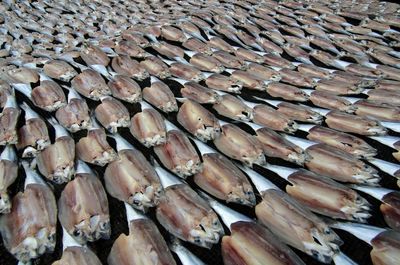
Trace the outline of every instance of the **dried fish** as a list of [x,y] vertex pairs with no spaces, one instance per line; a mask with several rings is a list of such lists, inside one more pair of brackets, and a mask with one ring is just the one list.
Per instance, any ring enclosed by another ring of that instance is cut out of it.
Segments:
[[153,222],[149,219],[143,216],[138,213],[128,205],[126,205],[129,230],[129,235],[122,234],[117,238],[112,247],[107,260],[108,264],[115,265],[147,264],[176,265],[176,264],[172,256],[164,239]]
[[128,56],[123,56],[118,56],[114,57],[111,64],[114,71],[116,71],[118,74],[123,75],[136,79],[140,81],[145,79],[149,77],[149,72],[148,74],[146,67],[145,69],[144,63],[142,64],[135,60],[133,60]]
[[214,145],[223,153],[229,157],[240,161],[250,166],[257,164],[261,165],[265,163],[265,157],[262,149],[258,140],[254,136],[247,133],[235,125],[231,124],[221,123],[221,135],[213,141]]
[[108,239],[111,233],[110,224],[110,219],[108,206],[108,202],[105,191],[100,181],[83,161],[78,161],[74,180],[70,181],[65,187],[61,194],[58,204],[58,216],[62,225],[71,236],[78,242],[83,244],[101,239]]
[[12,205],[11,204],[11,200],[8,193],[8,189],[11,184],[17,179],[18,173],[17,157],[15,151],[11,145],[7,145],[2,152],[0,156],[0,213],[5,214],[10,213]]
[[179,109],[177,116],[177,120],[183,127],[197,138],[202,141],[213,140],[219,136],[220,132],[220,127],[217,118],[213,114],[196,102],[191,100],[186,100]]
[[349,114],[343,112],[335,111],[331,111],[324,117],[326,117],[325,121],[330,128],[345,132],[349,132],[358,134],[363,135],[383,135],[387,133],[387,129],[382,126],[379,122],[368,118]]
[[70,181],[75,171],[74,167],[75,151],[75,145],[74,141],[65,129],[54,120],[49,120],[53,127],[55,131],[55,142],[47,146],[41,151],[37,155],[37,165],[40,172],[43,176],[57,184],[61,184]]
[[56,111],[55,116],[60,124],[69,131],[74,132],[85,129],[89,128],[91,124],[89,112],[89,108],[86,102],[75,90],[71,88],[68,94],[68,101],[67,105],[60,108]]
[[128,109],[118,100],[112,97],[108,96],[101,99],[101,103],[95,109],[95,114],[96,118],[101,124],[105,128],[113,133],[117,132],[119,127],[130,127],[130,117]]
[[176,129],[172,129],[167,132],[166,142],[160,145],[154,147],[154,151],[164,166],[182,178],[186,178],[199,172],[202,168],[202,164],[200,159],[194,147],[186,135],[182,132]]
[[50,141],[46,124],[42,118],[35,112],[24,102],[21,106],[25,113],[25,125],[21,127],[18,131],[18,142],[16,146],[18,150],[22,150],[22,157],[35,157],[39,151],[43,150],[47,146],[50,144]]
[[124,202],[125,202],[142,211],[146,211],[148,207],[153,207],[157,204],[162,191],[162,187],[158,176],[153,168],[143,155],[119,135],[113,135],[117,143],[118,158],[112,162],[108,164],[104,174],[105,186],[110,195]]
[[223,230],[222,226],[219,221],[218,217],[204,199],[203,199],[187,185],[181,182],[171,174],[157,165],[155,168],[161,179],[165,191],[164,195],[160,198],[160,202],[157,208],[156,215],[157,219],[165,229],[175,236],[181,239],[202,247],[210,248],[214,244],[218,243]]
[[165,125],[163,117],[157,111],[150,107],[142,103],[142,112],[139,112],[134,115],[131,120],[130,131],[134,137],[147,147],[155,146],[163,144],[166,142],[167,134]]
[[53,78],[64,82],[68,82],[74,77],[78,74],[74,68],[66,62],[65,61],[57,60],[51,60],[43,66],[43,70],[45,74],[51,78]]
[[18,137],[16,129],[17,124],[20,113],[20,111],[18,107],[14,95],[8,95],[7,100],[3,109],[0,115],[0,145],[14,144],[18,142]]
[[141,89],[139,85],[133,80],[132,79],[122,75],[116,75],[107,84],[110,89],[113,96],[118,99],[125,101],[129,103],[135,103],[141,100],[142,95],[141,94]]
[[195,141],[198,148],[202,154],[203,166],[202,170],[194,176],[194,182],[202,189],[212,195],[229,203],[229,202],[252,206],[255,206],[255,196],[251,185],[244,174],[228,159],[221,155],[211,148],[204,144],[198,141]]
[[151,77],[151,85],[144,88],[142,92],[143,94],[143,98],[148,102],[157,108],[164,112],[174,112],[178,110],[178,106],[174,95],[170,89],[166,84],[159,80],[154,77]]
[[90,69],[86,69],[76,76],[71,80],[71,84],[74,89],[82,95],[86,97],[94,100],[98,100],[104,96],[111,95],[111,91],[100,74]]
[[150,56],[145,58],[146,59],[140,62],[140,66],[144,67],[147,71],[149,73],[162,79],[164,79],[170,76],[171,76],[170,70],[169,69],[167,65],[160,59],[154,56]]
[[13,206],[10,213],[5,215],[0,216],[0,230],[3,240],[4,245],[8,251],[20,261],[25,263],[44,254],[46,252],[53,252],[56,244],[57,207],[55,197],[50,189],[40,178],[37,172],[31,169],[24,162],[24,167],[26,176],[24,192],[20,192],[13,197],[12,204]]

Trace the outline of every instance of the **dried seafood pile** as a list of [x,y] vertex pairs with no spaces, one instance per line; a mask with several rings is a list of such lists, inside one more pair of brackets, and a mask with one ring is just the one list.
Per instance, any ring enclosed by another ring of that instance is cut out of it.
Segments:
[[33,261],[39,264],[109,264],[113,265],[154,264],[338,264],[399,264],[400,254],[400,113],[400,5],[370,0],[354,1],[255,1],[82,1],[2,1],[0,16],[0,231],[3,243],[0,264],[16,264],[10,255],[23,264]]

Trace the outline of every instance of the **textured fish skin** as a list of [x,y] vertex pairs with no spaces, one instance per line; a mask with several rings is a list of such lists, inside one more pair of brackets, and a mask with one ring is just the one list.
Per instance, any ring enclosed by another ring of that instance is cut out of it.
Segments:
[[217,216],[207,203],[195,192],[186,184],[176,184],[166,188],[164,194],[160,199],[159,205],[157,207],[156,215],[157,219],[165,229],[175,236],[181,239],[202,247],[210,248],[214,244],[218,243],[221,234],[223,234],[223,228],[219,221]]
[[329,263],[334,253],[342,243],[340,239],[332,229],[318,217],[287,194],[282,191],[270,189],[262,192],[262,201],[257,205],[255,209],[258,220],[267,227],[279,238],[284,242],[314,257],[320,261],[325,263]]
[[148,147],[160,145],[165,143],[167,138],[166,126],[165,125],[164,120],[160,113],[153,109],[144,109],[143,111],[135,114],[132,118],[130,124],[130,131],[132,135],[144,145]]
[[58,109],[55,114],[56,118],[63,127],[72,132],[76,132],[83,129],[87,129],[91,123],[90,121],[89,108],[85,100],[78,98],[72,98],[67,105]]
[[261,145],[264,152],[267,157],[275,157],[280,158],[287,161],[302,165],[309,159],[306,153],[298,146],[292,143],[274,131],[267,128],[263,128],[256,130],[256,138]]
[[51,252],[55,249],[56,239],[57,207],[53,193],[48,187],[40,184],[30,184],[26,187],[24,193],[20,192],[13,198],[12,202],[13,208],[9,214],[0,216],[0,231],[2,235],[4,245],[8,251],[20,261],[25,262],[38,257],[46,252]]
[[364,184],[369,185],[377,185],[380,179],[377,170],[353,156],[337,148],[322,143],[314,145],[306,149],[306,152],[310,157],[305,164],[307,168],[316,173],[330,177],[340,182]]
[[382,203],[380,207],[380,209],[388,226],[397,231],[400,231],[400,196],[398,192],[394,191],[387,194],[382,198]]
[[335,130],[321,126],[313,126],[309,131],[307,138],[311,140],[329,145],[337,148],[348,153],[358,157],[365,158],[374,157],[378,151],[360,138],[356,136],[346,133]]
[[289,117],[283,113],[276,110],[269,106],[260,104],[261,105],[256,105],[253,109],[253,122],[271,129],[273,130],[280,131],[288,133],[292,133],[296,131],[298,127],[297,123]]
[[111,232],[109,211],[108,206],[108,202],[105,191],[99,179],[95,176],[89,173],[78,173],[73,180],[68,183],[61,194],[58,204],[58,217],[62,225],[66,230],[78,243],[83,244],[101,239],[108,239]]
[[107,260],[108,264],[113,265],[129,265],[150,264],[171,265],[175,265],[176,263],[164,239],[153,222],[148,219],[138,219],[136,220],[132,220],[129,224],[130,233],[128,235],[122,234],[117,238],[112,247]]
[[72,247],[67,247],[63,252],[62,257],[58,260],[52,263],[52,265],[101,265],[101,263],[98,257],[89,249],[85,247],[70,246]]
[[250,166],[257,164],[261,165],[265,163],[265,157],[263,151],[258,141],[254,136],[247,133],[235,125],[231,124],[226,124],[221,126],[222,131],[220,137],[216,138],[213,142],[216,147],[223,153],[229,157],[240,161]]
[[[13,161],[5,158],[3,160],[3,157],[0,161],[0,214],[6,214],[10,212],[12,206],[10,197],[8,193],[8,189],[10,185],[14,183],[14,182],[17,178],[18,174],[18,168],[17,161]],[[7,151],[2,151],[5,152]]]
[[129,127],[130,123],[130,117],[128,109],[118,100],[112,97],[107,97],[102,99],[100,104],[95,108],[95,114],[96,118],[100,123],[105,128],[113,133],[117,132],[119,127]]
[[117,75],[111,80],[107,84],[110,89],[113,96],[118,99],[125,101],[129,103],[135,103],[141,100],[142,96],[140,86],[133,80],[125,76],[121,75]]
[[187,137],[183,132],[176,130],[169,130],[167,134],[166,142],[160,145],[154,147],[154,151],[164,166],[182,178],[187,178],[187,177],[195,174],[201,170],[202,164],[200,159],[194,147]]
[[143,94],[143,99],[144,99],[151,104],[164,112],[173,112],[178,111],[178,106],[175,98],[174,95],[169,87],[164,83],[160,81],[158,81],[153,83],[149,86],[144,88],[142,92]]
[[[18,141],[18,137],[16,128],[18,120],[20,114],[20,110],[15,106],[8,106],[6,105],[0,114],[0,145],[13,144],[17,143]],[[13,96],[8,96],[7,103],[9,100],[13,100]]]
[[216,197],[229,203],[237,203],[251,206],[255,206],[255,196],[250,183],[245,176],[230,160],[219,154],[215,153],[207,153],[202,156],[203,164],[202,170],[194,176],[194,182],[202,189]]
[[78,74],[74,68],[66,62],[59,60],[51,60],[44,65],[43,70],[46,75],[50,77],[61,81],[66,82],[70,81],[72,78]]
[[201,141],[205,141],[212,140],[218,137],[220,133],[220,126],[218,121],[216,117],[210,112],[195,101],[188,100],[183,103],[179,109],[177,116],[177,121],[187,130]]
[[332,180],[327,177],[304,170],[300,170],[291,174],[288,178],[288,180],[292,185],[285,186],[287,193],[314,212],[334,218],[353,220],[360,222],[364,222],[370,216],[369,212],[369,204],[365,199],[361,197],[354,191],[347,187]]
[[234,96],[229,94],[227,94],[222,96],[218,102],[213,105],[213,109],[215,109],[218,113],[219,114],[232,119],[237,120],[249,121],[249,120],[253,119],[253,110],[245,104],[241,100]]
[[104,174],[105,186],[109,194],[114,197],[131,205],[137,209],[145,211],[150,207],[153,207],[157,204],[162,191],[162,187],[158,176],[154,169],[142,154],[136,150],[123,150],[118,152],[118,158],[112,162],[108,164]]
[[224,236],[222,240],[222,254],[225,265],[239,265],[265,263],[277,265],[280,264],[304,264],[298,256],[282,243],[268,230],[259,224],[247,222],[237,222],[231,225],[231,236]]
[[372,261],[374,265],[394,264],[398,261],[399,257],[400,240],[400,236],[399,232],[398,232],[388,230],[381,233],[371,240],[371,244],[373,248],[370,254]]

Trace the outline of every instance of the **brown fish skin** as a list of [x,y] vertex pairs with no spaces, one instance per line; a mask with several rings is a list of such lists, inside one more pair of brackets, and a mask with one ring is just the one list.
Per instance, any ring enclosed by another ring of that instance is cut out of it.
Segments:
[[170,70],[169,69],[167,65],[160,59],[154,56],[148,56],[150,57],[146,57],[146,59],[140,62],[140,65],[146,69],[148,73],[149,73],[162,79],[164,79],[171,76]]
[[50,139],[48,133],[47,127],[45,123],[42,119],[38,118],[32,118],[25,121],[25,123],[18,131],[18,143],[16,144],[16,148],[23,151],[22,157],[35,157],[37,153],[45,148],[50,143]]
[[7,71],[7,75],[12,79],[12,83],[24,83],[22,84],[37,83],[39,80],[39,75],[37,71],[36,70],[22,67],[18,68],[14,68]]
[[57,60],[51,60],[44,65],[43,68],[44,73],[51,78],[52,78],[65,82],[69,82],[72,78],[78,74],[74,68],[66,62],[65,61]]
[[302,204],[308,207],[312,211],[332,218],[336,218],[361,222],[365,222],[365,219],[371,216],[368,214],[369,206],[367,201],[358,195],[358,193],[344,185],[338,183],[327,177],[304,170],[300,170],[291,174],[288,178],[288,181],[292,184],[286,186],[286,192],[291,196]]
[[180,78],[191,81],[198,82],[204,79],[205,77],[202,72],[189,64],[177,63],[171,63],[169,71],[170,69],[171,74],[179,78]]
[[133,220],[129,223],[129,235],[122,234],[117,238],[112,247],[109,255],[107,259],[108,264],[113,265],[122,265],[145,264],[176,265],[175,261],[164,239],[153,222],[149,219],[139,219]]
[[150,44],[148,40],[140,33],[134,30],[127,30],[123,32],[122,31],[121,37],[126,40],[131,41],[138,45],[139,47],[144,48],[148,47]]
[[92,128],[88,130],[87,136],[80,139],[76,144],[76,154],[78,158],[88,163],[97,165],[104,166],[109,163],[116,159],[117,155],[116,153],[108,143],[106,139],[106,135],[103,128]]
[[246,104],[236,97],[232,95],[228,94],[224,95],[223,95],[219,101],[213,105],[213,109],[215,109],[218,113],[219,114],[232,119],[237,120],[249,121],[249,120],[253,119],[253,112],[251,108],[246,105]]
[[72,87],[78,92],[84,96],[91,99],[95,100],[99,100],[103,96],[111,95],[110,88],[106,84],[104,80],[100,74],[90,69],[86,69],[88,70],[83,70],[80,74],[74,77],[71,82]]
[[280,81],[282,77],[279,72],[271,69],[260,64],[252,63],[251,62],[248,66],[248,67],[247,71],[256,76],[266,81],[273,81],[278,82]]
[[107,84],[110,89],[113,96],[118,99],[125,101],[129,103],[135,103],[141,100],[142,97],[141,90],[140,86],[133,80],[132,79],[122,75],[116,75]]
[[343,132],[347,132],[354,133],[362,135],[383,135],[387,133],[387,128],[382,127],[380,123],[374,120],[367,118],[349,114],[343,112],[335,111],[331,111],[324,117],[326,117],[325,121],[330,128],[338,130]]
[[210,248],[214,244],[218,243],[221,234],[223,234],[223,229],[216,214],[206,202],[194,191],[187,184],[177,184],[165,188],[165,192],[161,199],[156,211],[156,215],[157,219],[166,230],[175,236],[181,239],[205,248]]
[[72,132],[76,132],[83,129],[87,129],[91,123],[90,121],[89,108],[85,100],[78,98],[72,98],[66,106],[60,108],[56,111],[55,116],[59,123],[65,128]]
[[183,41],[182,46],[189,50],[198,52],[199,53],[203,53],[206,55],[212,55],[213,52],[210,46],[207,44],[196,38],[188,38],[184,43]]
[[331,129],[326,127],[320,126],[313,126],[309,131],[307,137],[310,140],[329,145],[337,148],[350,154],[360,158],[369,158],[375,156],[378,151],[360,138],[350,134]]
[[400,257],[399,255],[400,251],[399,252],[400,246],[400,233],[396,231],[391,230],[387,230],[377,235],[377,236],[371,240],[372,250],[370,254],[373,264],[375,265],[396,264]]
[[214,57],[199,53],[198,53],[196,54],[195,54],[191,57],[189,62],[194,66],[199,69],[203,71],[207,71],[211,72],[220,73],[224,71],[224,66],[216,59]]
[[110,60],[105,52],[102,51],[99,47],[93,46],[87,46],[89,47],[85,47],[81,50],[80,55],[84,62],[88,65],[98,65],[107,66],[110,62]]
[[261,223],[267,227],[280,239],[287,244],[312,256],[318,260],[326,263],[330,261],[334,253],[342,243],[340,239],[332,229],[323,221],[308,209],[284,192],[279,190],[270,189],[262,192],[262,201],[256,206],[255,210],[257,218]]
[[269,54],[265,54],[267,55],[263,55],[264,60],[264,64],[268,65],[269,66],[273,66],[282,68],[295,69],[295,67],[290,61],[283,58],[279,55]]
[[163,117],[156,110],[152,109],[144,109],[143,111],[135,114],[132,118],[130,124],[130,131],[133,136],[144,145],[147,147],[155,146],[163,144],[166,142],[167,135],[166,128]]
[[164,112],[173,112],[178,111],[178,106],[174,95],[169,87],[164,83],[160,81],[156,81],[149,86],[144,88],[142,92],[143,94],[143,99],[144,99],[151,104],[157,108]]
[[201,104],[213,104],[220,101],[220,96],[214,91],[195,82],[186,82],[180,91],[182,96],[188,99],[190,99],[197,102]]
[[243,222],[239,221],[231,225],[231,236],[223,236],[221,248],[223,260],[225,265],[235,265],[258,264],[295,265],[301,265],[305,263],[288,247],[285,245],[278,239],[266,228],[259,224],[250,222]]
[[11,200],[8,193],[8,189],[10,185],[14,183],[14,182],[17,178],[18,174],[18,166],[16,161],[12,161],[4,159],[1,159],[0,162],[0,214],[6,214],[10,213],[12,205]]
[[194,101],[186,100],[179,109],[177,116],[177,121],[187,130],[197,138],[202,141],[205,142],[209,140],[212,140],[218,137],[220,133],[220,126],[217,118],[200,104]]
[[247,68],[247,66],[244,61],[236,56],[232,55],[229,53],[225,51],[220,50],[215,52],[214,52],[212,56],[219,61],[220,61],[223,66],[227,68],[239,69],[243,69],[243,70]]
[[120,55],[125,55],[137,58],[144,58],[146,57],[148,53],[147,52],[132,41],[123,40],[123,41],[118,42],[116,46],[115,47],[115,52],[119,54]]
[[226,124],[221,126],[222,131],[220,137],[216,138],[213,142],[216,147],[223,153],[230,158],[238,160],[242,162],[251,167],[254,164],[262,165],[265,164],[265,157],[262,149],[259,142],[254,136],[247,133],[235,125],[231,124]]
[[70,181],[74,173],[75,145],[74,140],[69,136],[60,137],[52,144],[43,149],[37,156],[37,163],[39,171],[43,175],[49,180],[53,181],[57,184],[61,184]]
[[273,97],[283,98],[284,99],[292,101],[305,102],[307,101],[309,97],[307,94],[297,87],[291,85],[275,82],[273,82],[268,84],[266,89],[267,93]]
[[215,153],[207,153],[202,156],[203,164],[203,169],[194,176],[194,182],[202,189],[214,196],[229,203],[236,203],[251,206],[255,205],[256,201],[254,193],[250,183],[245,176],[230,160],[219,154]]
[[391,79],[395,80],[400,81],[400,76],[399,78],[400,73],[400,69],[384,65],[378,65],[377,68],[377,72],[378,70],[381,74],[382,72],[383,77],[388,78],[386,79]]
[[156,50],[159,53],[171,59],[175,59],[173,58],[178,57],[184,58],[184,54],[185,54],[183,49],[177,46],[164,42],[160,42],[158,43],[153,43],[152,48]]
[[240,93],[242,88],[243,84],[242,82],[229,76],[230,77],[220,74],[216,73],[211,75],[205,79],[205,84],[206,82],[207,87],[217,90],[235,93]]
[[119,127],[130,127],[130,118],[128,109],[118,100],[111,97],[107,97],[102,99],[101,104],[98,105],[95,110],[95,114],[96,118],[105,128],[113,133],[117,132]]
[[63,227],[78,243],[83,244],[96,241],[100,239],[108,239],[111,233],[109,212],[107,196],[103,187],[99,179],[95,176],[89,173],[77,173],[74,179],[67,184],[61,194],[58,204],[58,217]]
[[248,50],[240,47],[236,49],[234,53],[236,57],[237,57],[240,59],[252,62],[259,63],[263,63],[263,57],[250,50]]
[[71,246],[72,247],[67,247],[63,252],[62,257],[58,260],[52,263],[52,265],[101,265],[101,263],[99,259],[89,248],[85,247]]
[[153,207],[158,204],[159,198],[162,192],[162,187],[158,176],[154,169],[141,152],[133,149],[131,151],[130,149],[118,151],[118,158],[112,162],[108,164],[104,174],[105,186],[109,194],[115,198],[131,205],[135,208],[145,212],[149,207]]
[[316,90],[311,93],[310,97],[310,101],[315,105],[323,108],[343,111],[347,113],[353,113],[356,111],[357,107],[355,106],[349,101],[343,98],[332,93],[321,90]]
[[257,135],[256,138],[259,142],[264,152],[267,157],[275,157],[280,158],[287,161],[301,165],[303,165],[306,160],[307,162],[308,157],[302,149],[296,145],[287,140],[283,137],[277,133],[270,129],[266,128],[262,128],[255,131]]
[[388,91],[397,92],[399,91],[398,88],[400,84],[400,82],[395,80],[391,80],[383,79],[377,81],[375,87],[374,87],[375,89],[368,92],[376,91],[374,92],[380,92],[377,90],[381,90]]
[[149,77],[149,73],[146,70],[143,65],[142,65],[137,61],[132,59],[128,56],[118,56],[114,57],[111,64],[114,71],[116,71],[118,74],[127,76],[136,79],[140,81],[145,79]]
[[43,80],[45,81],[41,81],[40,86],[35,87],[32,91],[31,95],[32,101],[36,106],[40,108],[50,112],[55,111],[61,107],[65,106],[67,102],[66,103],[66,98],[64,93],[62,89],[56,82],[48,80]]
[[297,130],[298,126],[294,121],[284,114],[266,105],[261,104],[257,105],[253,108],[253,116],[252,121],[260,125],[264,126],[273,130],[280,131],[288,133],[292,133]]
[[379,103],[373,102],[369,100],[360,100],[354,103],[354,104],[357,108],[355,112],[358,115],[362,116],[375,118],[382,121],[400,121],[400,107],[393,105],[385,103]]
[[313,79],[300,73],[299,72],[288,69],[282,69],[278,72],[281,77],[281,81],[287,83],[291,84],[295,86],[306,87],[314,87],[316,83]]
[[364,89],[358,85],[353,83],[343,82],[338,82],[338,80],[330,79],[332,80],[321,80],[316,84],[315,89],[315,90],[320,91],[322,91],[331,93],[335,95],[354,95],[359,94]]
[[394,191],[383,196],[382,200],[382,204],[380,205],[380,209],[382,213],[386,223],[388,224],[388,226],[397,231],[400,231],[400,195],[398,192]]
[[318,113],[314,111],[309,107],[304,105],[300,105],[287,102],[282,102],[277,105],[277,111],[285,115],[294,120],[299,121],[312,123],[317,124],[321,124],[323,121],[323,116]]
[[167,40],[172,41],[181,42],[181,43],[188,39],[184,36],[184,34],[181,30],[175,27],[168,25],[166,25],[161,27],[161,36]]
[[[0,147],[1,145],[12,144],[16,144],[18,141],[18,137],[16,128],[18,120],[20,114],[20,110],[18,108],[10,106],[6,106],[2,111],[0,114]],[[9,96],[9,98],[11,97],[13,96]]]
[[377,89],[375,86],[375,89],[371,89],[367,94],[368,94],[368,100],[373,101],[371,102],[376,102],[389,104],[397,106],[400,106],[400,89],[399,91],[386,89]]
[[166,142],[160,145],[154,147],[154,151],[164,166],[173,172],[180,177],[184,179],[199,172],[202,168],[202,164],[200,159],[194,147],[188,138],[183,132],[176,130],[171,130],[167,132],[167,137]]
[[229,53],[233,53],[235,50],[232,46],[225,41],[219,37],[214,37],[210,38],[207,44],[211,47],[216,49],[224,51]]
[[0,217],[0,231],[2,235],[4,245],[9,252],[20,261],[27,262],[31,259],[38,257],[46,252],[51,252],[54,250],[56,243],[57,205],[52,191],[46,186],[39,184],[29,184],[23,193],[21,192],[14,196],[12,203],[13,207],[10,213]]
[[306,167],[315,173],[330,177],[340,182],[364,184],[369,185],[375,185],[379,182],[380,178],[377,170],[351,155],[337,148],[322,143],[311,146],[306,149],[306,153],[311,157],[305,162]]

